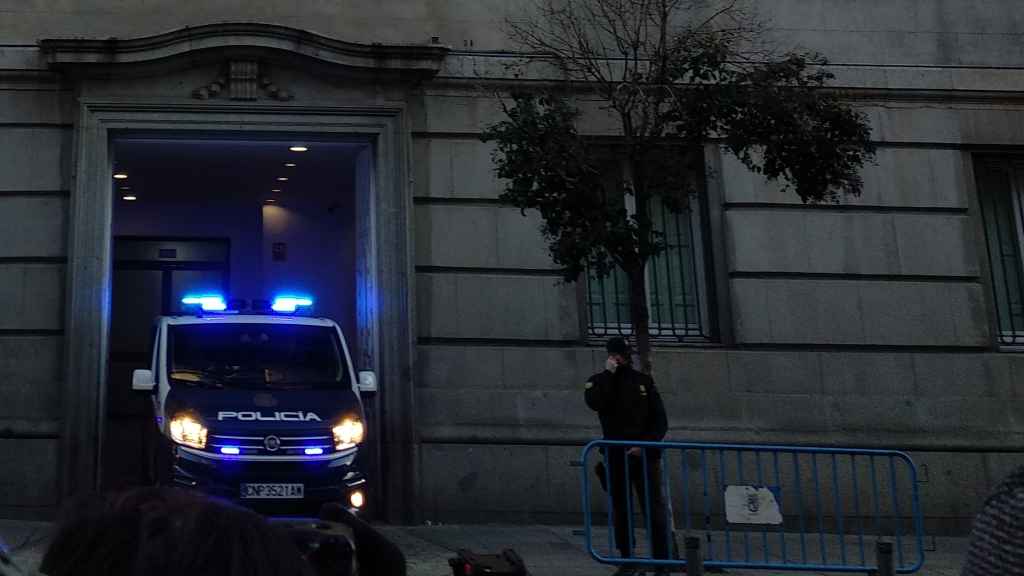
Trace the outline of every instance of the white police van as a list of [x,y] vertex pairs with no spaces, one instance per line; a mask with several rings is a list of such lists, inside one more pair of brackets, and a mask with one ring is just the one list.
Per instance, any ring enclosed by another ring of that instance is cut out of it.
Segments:
[[377,391],[374,372],[360,372],[357,381],[344,335],[334,320],[306,316],[314,301],[306,297],[282,296],[270,301],[227,301],[219,295],[202,295],[183,298],[184,314],[157,318],[150,367],[133,371],[133,390],[150,391],[160,440],[152,468],[158,482],[198,489],[211,494],[256,505],[270,501],[311,503],[343,502],[353,510],[364,508],[367,494],[361,452],[367,429],[360,394]]

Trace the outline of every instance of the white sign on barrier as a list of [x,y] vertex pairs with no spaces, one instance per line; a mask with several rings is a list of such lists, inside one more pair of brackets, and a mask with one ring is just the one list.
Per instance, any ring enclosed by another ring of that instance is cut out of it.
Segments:
[[762,524],[777,525],[783,522],[780,506],[775,494],[770,488],[761,486],[731,485],[726,487],[725,494],[725,502],[726,518],[729,523],[740,524]]

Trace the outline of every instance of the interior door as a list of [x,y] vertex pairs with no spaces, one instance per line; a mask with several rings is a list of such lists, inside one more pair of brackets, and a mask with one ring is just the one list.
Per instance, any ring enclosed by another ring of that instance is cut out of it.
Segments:
[[230,277],[229,263],[230,245],[226,239],[188,239],[133,237],[115,237],[114,242],[114,258],[105,426],[103,443],[101,484],[104,489],[115,489],[146,482],[148,458],[156,433],[149,394],[131,390],[131,374],[134,369],[149,367],[154,320],[159,316],[175,313],[181,298],[188,292],[228,292]]

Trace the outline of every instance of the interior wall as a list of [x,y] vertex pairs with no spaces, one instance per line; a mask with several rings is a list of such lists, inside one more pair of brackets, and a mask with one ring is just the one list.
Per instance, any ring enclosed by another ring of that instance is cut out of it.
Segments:
[[[355,353],[355,279],[356,271],[355,188],[371,184],[364,176],[358,183],[355,167],[339,147],[331,151],[328,160],[298,159],[307,179],[274,195],[276,203],[265,203],[270,196],[244,178],[235,184],[236,189],[216,195],[227,184],[198,171],[194,177],[205,187],[176,193],[175,186],[192,186],[189,177],[170,186],[154,172],[140,186],[135,182],[145,175],[132,172],[133,193],[140,188],[138,201],[124,201],[117,197],[114,212],[113,235],[192,238],[227,238],[230,242],[230,297],[250,299],[267,297],[286,292],[312,295],[316,301],[316,314],[338,321]],[[283,244],[283,259],[275,259],[274,244]],[[229,159],[244,167],[246,155],[242,153]],[[170,179],[181,177],[172,170],[164,176]],[[197,170],[186,163],[182,170]],[[258,155],[247,161],[258,161]]]
[[118,200],[114,211],[113,236],[158,236],[192,238],[228,238],[230,242],[230,291],[232,297],[249,298],[262,297],[265,293],[263,282],[261,244],[262,231],[260,202],[257,198],[243,200],[227,199],[204,201],[200,208],[195,203],[161,197],[145,197],[133,202]]
[[[355,341],[354,327],[355,307],[355,245],[354,219],[351,210],[335,205],[305,204],[300,206],[278,205],[263,205],[262,210],[262,252],[263,272],[262,283],[268,296],[282,293],[307,294],[315,297],[316,315],[331,318],[341,325],[351,348]],[[274,244],[284,245],[283,260],[275,259]]]

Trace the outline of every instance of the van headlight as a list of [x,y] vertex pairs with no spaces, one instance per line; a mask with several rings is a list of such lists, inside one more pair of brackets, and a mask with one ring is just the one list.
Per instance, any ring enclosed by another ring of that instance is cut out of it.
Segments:
[[205,448],[207,439],[208,430],[197,419],[190,415],[186,414],[178,414],[169,422],[170,437],[176,442],[183,445],[199,449]]
[[350,448],[362,442],[364,438],[364,424],[357,418],[346,418],[337,425],[332,428],[334,442],[336,450],[342,450]]

